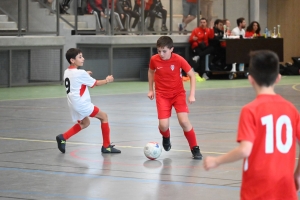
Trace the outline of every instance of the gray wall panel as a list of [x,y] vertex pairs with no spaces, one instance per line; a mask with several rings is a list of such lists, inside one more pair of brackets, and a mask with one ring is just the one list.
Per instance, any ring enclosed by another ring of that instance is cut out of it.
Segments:
[[60,79],[60,50],[58,49],[33,49],[35,50],[31,50],[30,59],[31,68],[30,69],[30,80],[31,82],[40,81],[59,81]]
[[131,79],[140,78],[140,69],[143,68],[148,67],[150,56],[150,48],[114,48],[113,51],[113,74],[116,79]]
[[5,50],[6,51],[0,51],[0,59],[1,57],[0,62],[0,86],[4,86],[8,85],[8,78],[9,62],[9,51]]
[[12,82],[11,80],[12,85],[17,84],[24,84],[28,83],[28,78],[29,72],[28,74],[29,68],[29,50],[13,50],[12,53]]
[[92,71],[93,72],[92,77],[96,79],[105,79],[106,76],[109,75],[109,59],[108,48],[92,47],[80,47],[80,44],[79,47],[81,50],[85,59],[84,65],[82,68],[88,71]]

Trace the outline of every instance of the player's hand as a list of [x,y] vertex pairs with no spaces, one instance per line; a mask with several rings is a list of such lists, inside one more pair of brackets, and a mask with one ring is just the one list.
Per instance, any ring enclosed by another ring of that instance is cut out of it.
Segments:
[[121,19],[124,19],[124,14],[121,14]]
[[195,97],[193,96],[189,96],[188,101],[191,105],[193,102],[195,102]]
[[207,170],[217,167],[218,165],[216,161],[216,157],[206,157],[203,164],[205,169],[206,170]]
[[101,17],[102,17],[106,18],[107,17],[104,12],[101,11],[100,13]]
[[152,100],[154,99],[154,92],[153,91],[149,91],[147,96],[148,96],[149,99]]
[[92,75],[92,71],[85,71],[90,75]]
[[195,41],[199,40],[198,39],[198,37],[194,36],[193,39]]
[[112,75],[108,75],[106,78],[107,83],[113,82],[114,81],[114,77]]

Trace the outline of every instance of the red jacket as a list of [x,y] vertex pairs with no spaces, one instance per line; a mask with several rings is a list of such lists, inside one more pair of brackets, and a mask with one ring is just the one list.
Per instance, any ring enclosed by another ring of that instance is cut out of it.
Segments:
[[[103,9],[102,4],[102,0],[88,0],[87,3],[87,7],[88,13],[92,13],[93,10],[99,10],[103,12],[104,12]],[[91,2],[93,3],[90,3]]]
[[[197,47],[199,43],[204,42],[206,45],[207,46],[209,45],[208,40],[214,38],[214,33],[213,29],[208,28],[202,29],[204,28],[196,27],[192,32],[189,39],[189,43],[191,44],[192,49],[196,48]],[[198,38],[195,42],[193,39],[193,38],[194,36]]]
[[197,3],[197,0],[187,0],[187,2],[192,3]]
[[[144,5],[145,5],[145,10],[149,10],[152,4],[153,4],[153,0],[148,0],[147,4],[146,1]],[[137,2],[137,6],[138,4],[141,8],[141,0],[137,0],[136,4]]]

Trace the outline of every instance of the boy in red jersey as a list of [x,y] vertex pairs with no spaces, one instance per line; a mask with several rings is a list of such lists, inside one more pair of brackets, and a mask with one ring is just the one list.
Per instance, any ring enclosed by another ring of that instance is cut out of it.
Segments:
[[[162,36],[157,41],[157,48],[158,54],[151,57],[148,71],[149,89],[148,96],[152,101],[154,98],[154,94],[153,85],[155,81],[155,91],[156,101],[159,123],[159,130],[163,138],[162,143],[163,147],[167,152],[171,149],[169,121],[171,114],[172,107],[174,107],[176,111],[179,123],[183,130],[185,136],[188,141],[194,159],[202,159],[199,146],[198,146],[194,130],[188,118],[188,112],[189,112],[186,101],[186,93],[183,86],[181,74],[181,70],[184,70],[190,78],[190,94],[188,99],[189,103],[193,103],[195,100],[195,77],[194,72],[190,65],[179,55],[172,52],[174,48],[172,39],[167,36]],[[155,80],[153,79],[155,74]]]
[[81,50],[74,48],[70,48],[66,53],[66,58],[70,65],[64,72],[64,77],[67,96],[68,100],[68,104],[70,109],[73,121],[77,123],[73,127],[63,134],[57,135],[56,137],[58,148],[62,153],[65,153],[66,140],[70,139],[69,138],[90,125],[89,117],[95,117],[101,121],[101,126],[103,141],[103,145],[101,151],[103,153],[121,153],[121,151],[115,148],[110,143],[110,130],[108,122],[107,114],[102,111],[96,106],[91,103],[90,93],[89,95],[88,87],[100,86],[108,83],[113,81],[114,79],[112,75],[107,76],[105,80],[96,80],[90,76],[93,72],[78,69],[79,66],[83,66],[84,60]]
[[274,92],[274,85],[280,80],[278,56],[273,52],[266,50],[262,50],[250,53],[249,81],[255,90],[257,95],[256,99],[243,107],[241,111],[238,128],[237,141],[240,143],[238,147],[226,154],[218,157],[206,157],[204,163],[204,168],[207,170],[214,168],[224,163],[233,162],[243,158],[243,172],[240,198],[243,200],[270,199],[275,200],[298,200],[296,191],[300,182],[300,175],[299,162],[294,174],[296,151],[296,141],[300,139],[300,118],[297,109],[289,102]]

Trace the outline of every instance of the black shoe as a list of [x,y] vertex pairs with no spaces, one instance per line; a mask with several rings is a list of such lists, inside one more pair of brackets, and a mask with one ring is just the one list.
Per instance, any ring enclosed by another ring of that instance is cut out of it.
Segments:
[[152,32],[155,31],[153,27],[148,27],[147,30]]
[[165,151],[169,151],[171,148],[170,137],[167,138],[163,137],[162,144]]
[[61,134],[59,135],[56,136],[56,137],[58,148],[62,153],[65,153],[66,141],[63,137],[63,135]]
[[106,148],[102,146],[101,152],[104,153],[121,153],[121,151],[113,147],[116,145],[111,145],[111,144]]
[[199,146],[194,146],[191,151],[193,155],[193,159],[195,159],[202,160],[202,154],[201,154]]
[[168,27],[167,29],[166,25],[162,25],[161,30],[164,31],[168,31]]

